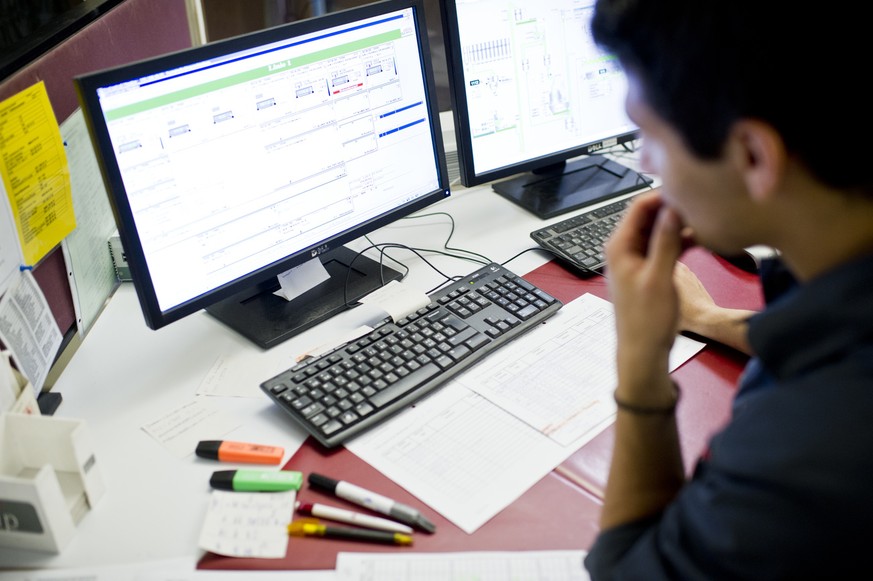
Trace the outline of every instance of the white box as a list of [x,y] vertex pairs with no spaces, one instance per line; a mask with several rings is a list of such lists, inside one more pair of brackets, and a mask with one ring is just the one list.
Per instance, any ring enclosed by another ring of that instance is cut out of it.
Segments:
[[0,399],[4,403],[5,409],[0,409],[0,412],[10,412],[33,415],[40,415],[41,413],[36,395],[32,385],[20,372],[11,365],[11,353],[3,350],[0,354],[0,375],[6,376],[8,373],[8,378],[0,379],[0,389],[8,389],[12,398],[11,402],[6,401],[8,395],[4,394]]
[[89,431],[84,421],[46,416],[5,413],[0,418],[0,545],[58,553],[70,542],[80,520],[103,494],[105,487],[93,450]]

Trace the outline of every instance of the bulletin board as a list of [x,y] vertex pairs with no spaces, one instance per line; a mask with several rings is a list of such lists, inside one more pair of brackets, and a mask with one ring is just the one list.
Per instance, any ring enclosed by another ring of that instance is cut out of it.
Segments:
[[[192,44],[185,0],[122,0],[97,18],[16,72],[0,81],[0,100],[5,99],[39,82],[44,82],[57,122],[61,125],[79,109],[73,78],[77,75],[187,48]],[[77,315],[71,293],[70,278],[60,245],[34,266],[33,272],[63,335],[68,336],[77,333]]]

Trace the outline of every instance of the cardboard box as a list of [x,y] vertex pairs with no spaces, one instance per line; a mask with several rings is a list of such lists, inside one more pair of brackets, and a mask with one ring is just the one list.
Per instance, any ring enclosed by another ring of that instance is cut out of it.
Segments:
[[5,413],[0,418],[0,545],[11,547],[58,553],[71,541],[79,522],[101,496],[105,489],[86,424],[82,421],[48,416]]

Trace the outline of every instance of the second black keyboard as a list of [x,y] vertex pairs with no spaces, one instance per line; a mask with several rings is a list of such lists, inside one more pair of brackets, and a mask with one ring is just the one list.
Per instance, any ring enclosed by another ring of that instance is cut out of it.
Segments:
[[309,434],[326,447],[333,447],[381,422],[452,378],[492,351],[529,330],[562,308],[560,301],[495,262],[430,295],[431,303],[396,323],[386,318],[368,334],[344,344],[331,351],[307,360],[262,383],[260,388]]
[[624,214],[628,206],[635,196],[631,196],[604,206],[581,213],[529,233],[532,239],[570,265],[584,274],[598,273],[605,265],[604,245],[615,227]]

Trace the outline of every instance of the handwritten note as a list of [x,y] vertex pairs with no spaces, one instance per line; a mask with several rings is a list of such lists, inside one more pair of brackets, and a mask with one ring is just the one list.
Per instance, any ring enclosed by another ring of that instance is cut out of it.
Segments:
[[60,131],[43,82],[40,82],[0,103],[0,171],[12,208],[26,265],[34,265],[65,238],[75,227],[69,170]]
[[287,525],[291,522],[297,493],[293,490],[282,492],[256,492],[252,493],[231,491],[213,490],[211,496],[204,525],[201,532],[198,544],[200,548],[218,554],[234,557],[281,558],[286,555],[288,540]]
[[220,439],[221,435],[228,433],[239,426],[239,422],[234,418],[218,409],[210,402],[203,398],[198,397],[161,417],[143,426],[141,428],[175,455],[181,458],[193,453],[198,442],[203,439]]

